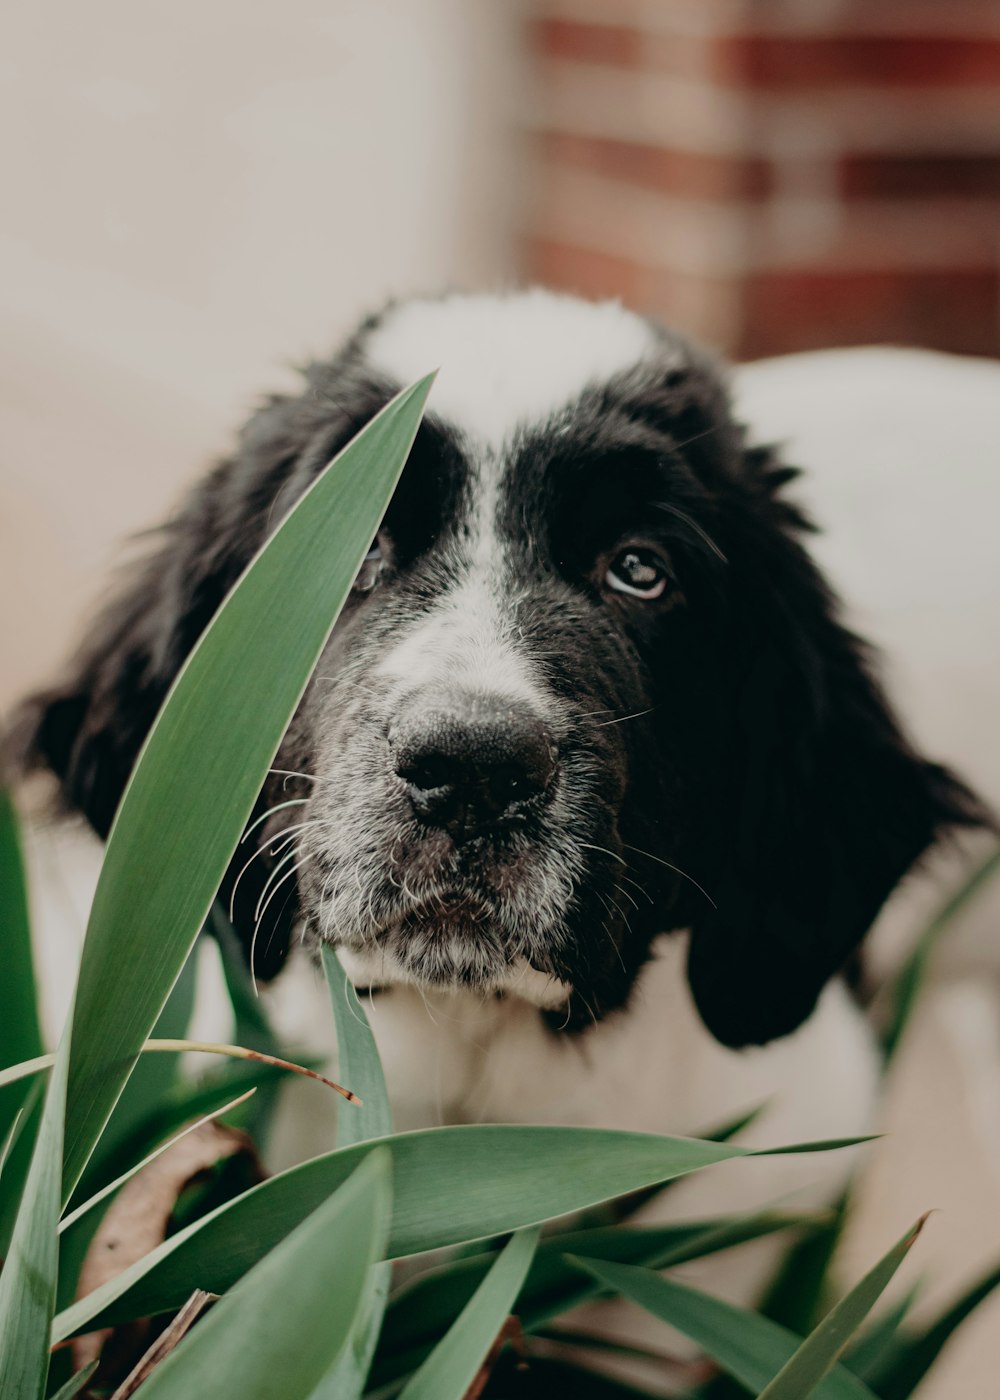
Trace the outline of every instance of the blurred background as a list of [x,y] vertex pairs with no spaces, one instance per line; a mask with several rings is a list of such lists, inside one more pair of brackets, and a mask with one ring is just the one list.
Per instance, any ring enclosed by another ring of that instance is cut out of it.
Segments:
[[[92,0],[88,5],[21,3],[6,9],[2,39],[3,315],[0,321],[0,709],[53,671],[75,642],[130,534],[157,520],[217,452],[260,393],[290,384],[294,363],[329,352],[360,315],[394,294],[537,281],[653,311],[739,360],[814,348],[887,342],[995,358],[1000,343],[1000,0],[281,0]],[[993,1020],[977,1031],[963,1002],[950,1018],[970,1030],[966,1050],[928,1014],[917,1028],[890,1111],[899,1145],[884,1157],[859,1225],[858,1268],[927,1205],[946,1204],[947,1225],[927,1233],[928,1299],[936,1304],[1000,1252],[1000,1138]],[[921,1400],[992,1394],[1000,1359],[997,1307],[972,1323]]]
[[[330,350],[356,317],[394,293],[536,280],[654,311],[739,359],[825,345],[892,342],[986,355],[997,352],[1000,323],[1000,6],[996,0],[323,0],[94,1],[88,6],[8,6],[2,50],[4,175],[0,545],[7,586],[0,591],[0,622],[7,636],[0,706],[59,657],[80,614],[66,603],[94,592],[120,536],[155,517],[226,438],[257,393],[280,384],[288,364]],[[27,621],[18,584],[41,556]]]

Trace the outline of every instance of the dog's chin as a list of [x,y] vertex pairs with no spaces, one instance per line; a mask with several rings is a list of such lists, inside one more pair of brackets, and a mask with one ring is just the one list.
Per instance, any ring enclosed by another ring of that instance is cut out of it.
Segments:
[[407,984],[427,991],[509,996],[546,1010],[555,1010],[566,1005],[573,989],[554,975],[532,967],[524,957],[505,957],[481,919],[472,919],[467,910],[456,914],[408,915],[399,923],[379,932],[375,940],[360,947],[340,943],[337,954],[355,986],[384,988]]

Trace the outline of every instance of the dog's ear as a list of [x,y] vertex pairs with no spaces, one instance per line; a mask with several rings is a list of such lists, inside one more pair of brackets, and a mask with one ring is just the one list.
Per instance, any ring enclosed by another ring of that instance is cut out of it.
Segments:
[[[319,377],[330,369],[310,369],[310,389],[300,397],[270,398],[242,430],[235,453],[204,478],[160,533],[156,547],[119,585],[118,592],[78,654],[64,683],[29,699],[14,718],[8,747],[16,771],[48,769],[58,778],[62,808],[83,814],[99,836],[106,837],[140,748],[179,669],[240,573],[301,491],[365,416],[365,409],[349,415],[320,388]],[[249,942],[254,931],[243,916],[253,912],[273,865],[265,855],[249,869],[237,896],[238,932]],[[258,946],[276,951],[286,944],[295,911],[294,899],[282,905],[274,901],[267,926],[258,932]],[[242,847],[235,860],[245,861],[251,851]]]
[[836,603],[799,540],[809,523],[777,493],[794,474],[763,452],[750,452],[737,490],[727,493],[726,551],[729,559],[728,686],[727,789],[721,803],[726,834],[717,862],[720,872],[710,891],[717,905],[693,921],[689,957],[690,984],[702,1019],[720,1042],[733,1046],[763,1043],[794,1030],[810,1014],[827,979],[843,968],[896,884],[945,828],[990,821],[973,795],[944,768],[924,760],[908,745],[870,669],[865,647],[838,622]]

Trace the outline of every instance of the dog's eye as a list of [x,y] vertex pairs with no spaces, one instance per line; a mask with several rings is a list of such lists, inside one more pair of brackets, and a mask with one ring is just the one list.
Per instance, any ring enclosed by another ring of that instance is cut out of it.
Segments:
[[670,572],[664,561],[653,551],[647,548],[627,547],[616,555],[606,573],[605,582],[608,587],[616,591],[645,600],[653,600],[662,596],[666,590],[670,579]]
[[370,593],[378,584],[384,565],[382,548],[377,538],[367,553],[363,561],[353,586],[354,592],[363,594]]

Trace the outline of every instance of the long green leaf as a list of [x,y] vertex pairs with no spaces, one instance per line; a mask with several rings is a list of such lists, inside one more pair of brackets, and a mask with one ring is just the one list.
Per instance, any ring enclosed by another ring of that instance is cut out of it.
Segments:
[[[606,1198],[690,1172],[719,1161],[748,1155],[747,1150],[734,1145],[585,1128],[470,1125],[402,1133],[385,1140],[393,1153],[395,1189],[388,1257],[399,1257],[515,1230],[584,1208]],[[348,1176],[372,1146],[363,1143],[309,1160],[274,1177],[173,1236],[138,1263],[58,1316],[53,1341],[59,1341],[100,1318],[99,1325],[180,1307],[189,1292],[192,1278],[209,1291],[223,1292]]]
[[335,459],[294,506],[241,576],[184,664],[148,736],[113,823],[89,921],[75,999],[64,1170],[64,1200],[70,1197],[204,921],[280,742],[387,504],[412,442],[431,381],[429,377],[398,395]]
[[936,1361],[941,1351],[968,1316],[1000,1286],[1000,1266],[988,1273],[967,1291],[932,1324],[919,1334],[911,1336],[900,1334],[895,1345],[888,1348],[879,1365],[871,1367],[870,1383],[883,1400],[909,1400]]
[[[809,1222],[814,1218],[762,1213],[755,1216],[647,1227],[613,1226],[563,1232],[542,1240],[518,1300],[518,1316],[525,1332],[533,1332],[552,1319],[601,1293],[601,1286],[567,1261],[566,1253],[660,1268],[669,1267]],[[449,1327],[486,1274],[495,1255],[481,1255],[446,1263],[419,1277],[395,1295],[387,1312],[372,1380],[380,1384],[413,1370],[443,1331]]]
[[[643,1268],[576,1257],[577,1264],[608,1288],[617,1291],[693,1340],[714,1361],[756,1395],[773,1378],[799,1347],[801,1339],[776,1323]],[[876,1400],[871,1390],[842,1367],[835,1367],[815,1391],[815,1400]]]
[[165,1359],[142,1386],[144,1400],[216,1400],[223,1395],[242,1400],[304,1400],[345,1347],[362,1300],[368,1274],[382,1252],[390,1211],[390,1156],[384,1148],[371,1153],[339,1190],[302,1222],[234,1287]]
[[[397,1188],[388,1257],[400,1257],[499,1234],[576,1211],[609,1196],[688,1173],[715,1162],[759,1153],[735,1146],[594,1129],[485,1125],[439,1128],[397,1135],[387,1140],[395,1159]],[[206,1288],[222,1292],[345,1178],[370,1147],[362,1144],[307,1161],[273,1178],[178,1233],[104,1287],[65,1310],[56,1321],[56,1342],[98,1319],[99,1325],[170,1309],[183,1303],[189,1278],[195,1273]]]
[[1000,850],[996,850],[972,874],[961,888],[951,897],[933,917],[920,937],[906,962],[896,977],[891,991],[890,1010],[882,1044],[886,1065],[894,1058],[924,982],[932,954],[941,938],[961,911],[976,898],[982,889],[1000,874]]
[[[324,944],[321,955],[325,976],[330,993],[338,1043],[338,1075],[351,1081],[353,1091],[361,1098],[361,1105],[341,1105],[338,1114],[337,1141],[339,1148],[392,1134],[391,1114],[383,1070],[374,1038],[352,983],[332,948]],[[364,1390],[381,1328],[391,1281],[391,1264],[382,1261],[371,1270],[366,1287],[366,1295],[348,1343],[331,1373],[323,1377],[310,1400],[357,1400]]]
[[324,973],[330,993],[338,1043],[338,1074],[361,1099],[361,1105],[340,1106],[338,1110],[337,1147],[347,1147],[362,1142],[389,1136],[392,1132],[391,1113],[383,1070],[374,1037],[356,992],[336,954],[325,945],[321,954]]
[[52,1396],[50,1400],[72,1400],[83,1388],[97,1369],[99,1362],[95,1360],[73,1376]]
[[848,1342],[871,1312],[882,1293],[918,1237],[923,1224],[922,1219],[840,1300],[802,1343],[760,1395],[757,1400],[800,1400],[814,1393],[822,1380],[831,1370]]
[[0,1396],[18,1400],[37,1400],[44,1392],[49,1367],[49,1333],[55,1303],[58,1265],[57,1227],[60,1209],[60,1188],[63,1136],[69,1056],[70,1018],[51,1075],[41,1120],[8,1255],[0,1272]]
[[919,1279],[901,1298],[876,1316],[844,1353],[842,1359],[843,1365],[878,1392],[881,1388],[876,1381],[887,1359],[896,1357],[903,1323],[910,1312],[921,1287]]
[[[14,807],[6,790],[0,787],[0,947],[2,951],[2,975],[0,979],[0,1069],[40,1055],[43,1050],[37,1006],[26,889],[19,831]],[[0,1088],[0,1141],[4,1138],[23,1104],[27,1091],[25,1086]]]
[[454,1323],[402,1390],[399,1400],[462,1400],[511,1311],[531,1263],[538,1237],[538,1228],[517,1232],[496,1258],[487,1274]]

